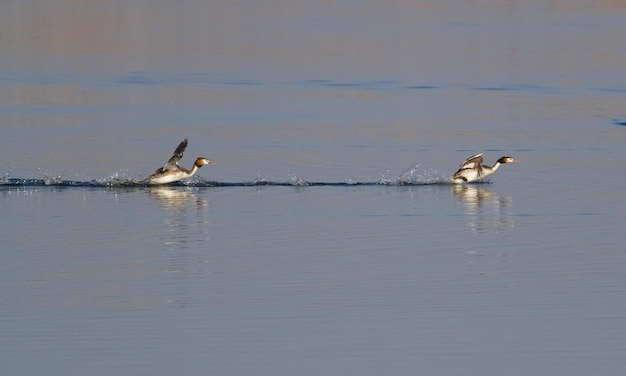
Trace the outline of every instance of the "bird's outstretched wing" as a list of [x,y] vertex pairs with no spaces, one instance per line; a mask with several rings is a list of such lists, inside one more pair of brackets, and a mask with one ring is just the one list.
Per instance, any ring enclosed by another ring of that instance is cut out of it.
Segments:
[[481,153],[470,157],[463,162],[460,167],[454,175],[453,173],[453,179],[461,179],[467,182],[468,179],[475,180],[475,178],[470,177],[474,175],[478,178],[481,177],[483,169],[483,153]]
[[459,170],[476,168],[480,169],[482,168],[483,158],[483,153],[482,153],[475,155],[468,158],[460,165],[460,169]]
[[161,172],[170,170],[174,169],[178,169],[178,162],[183,156],[183,154],[186,148],[188,143],[188,139],[186,137],[178,146],[175,151],[173,155],[164,166],[156,172]]

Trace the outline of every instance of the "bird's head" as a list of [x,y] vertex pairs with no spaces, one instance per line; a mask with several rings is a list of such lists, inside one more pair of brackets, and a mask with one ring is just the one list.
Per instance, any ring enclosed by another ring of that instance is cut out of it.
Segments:
[[519,160],[517,160],[511,157],[505,156],[503,157],[502,157],[496,162],[499,162],[501,164],[517,162],[519,162]]
[[197,158],[195,162],[195,165],[199,168],[203,166],[204,165],[208,164],[212,164],[213,163],[209,160],[205,158]]

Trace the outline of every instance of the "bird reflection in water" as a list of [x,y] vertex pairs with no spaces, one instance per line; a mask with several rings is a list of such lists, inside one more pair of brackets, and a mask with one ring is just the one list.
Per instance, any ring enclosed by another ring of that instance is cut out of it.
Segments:
[[451,188],[453,194],[463,206],[468,221],[466,226],[475,231],[485,231],[489,229],[503,230],[507,230],[514,227],[514,222],[510,210],[512,206],[512,201],[511,197],[492,192],[484,187],[476,185],[453,185]]
[[[176,278],[190,279],[195,278],[204,278],[210,274],[209,268],[210,264],[205,252],[207,245],[210,240],[210,224],[207,217],[209,203],[205,200],[196,196],[188,187],[155,186],[149,188],[149,195],[160,202],[161,207],[165,209],[161,221],[163,228],[158,229],[158,236],[167,255],[164,259],[168,262],[163,268],[167,275]],[[168,302],[175,306],[186,306],[189,302],[183,295]]]
[[199,198],[191,192],[186,190],[167,186],[156,186],[149,188],[149,193],[151,197],[159,200],[165,209],[171,212],[179,212],[185,210],[191,205],[195,205],[197,209],[205,209],[209,206],[206,200]]
[[[149,192],[150,196],[159,200],[162,207],[166,209],[168,215],[164,215],[163,219],[167,226],[167,231],[161,233],[170,235],[164,239],[164,244],[170,248],[183,247],[193,239],[203,241],[208,238],[208,223],[206,217],[206,213],[209,205],[207,201],[198,197],[190,191],[180,187],[157,186],[149,188]],[[191,221],[188,214],[195,212],[197,219]]]

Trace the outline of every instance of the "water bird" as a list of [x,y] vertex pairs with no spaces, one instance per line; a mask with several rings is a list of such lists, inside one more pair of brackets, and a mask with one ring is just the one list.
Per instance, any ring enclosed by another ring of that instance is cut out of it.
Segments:
[[178,181],[182,179],[188,178],[194,175],[201,166],[208,164],[212,164],[212,162],[206,158],[197,158],[192,168],[189,170],[179,166],[178,162],[182,157],[185,150],[188,144],[188,140],[186,137],[177,147],[173,155],[164,166],[156,170],[155,173],[143,180],[142,183],[159,184],[166,184]]
[[483,153],[481,153],[470,157],[461,164],[459,170],[452,175],[452,182],[457,184],[470,182],[484,179],[494,173],[495,173],[501,164],[516,162],[520,162],[512,157],[505,156],[498,159],[492,167],[481,164],[483,163]]

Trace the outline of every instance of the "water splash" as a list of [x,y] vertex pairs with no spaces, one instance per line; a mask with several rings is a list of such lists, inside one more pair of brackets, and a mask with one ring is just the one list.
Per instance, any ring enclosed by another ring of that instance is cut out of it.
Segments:
[[255,183],[253,184],[262,185],[266,184],[269,182],[266,176],[261,174],[260,170],[259,172],[258,170],[257,175],[253,182]]
[[47,174],[45,174],[43,180],[45,185],[57,185],[63,182],[62,175],[59,174],[59,175],[52,176]]
[[[425,166],[417,162],[398,176],[392,176],[388,170],[378,181],[362,181],[351,179],[343,181],[309,181],[298,175],[287,174],[287,180],[274,181],[259,173],[253,181],[231,182],[208,180],[196,175],[191,178],[169,184],[169,186],[190,187],[237,187],[270,186],[312,187],[321,186],[370,186],[383,185],[387,186],[426,185],[444,185],[451,184],[450,179],[441,177],[436,170]],[[107,177],[88,180],[63,180],[62,175],[45,175],[44,179],[12,178],[8,174],[0,180],[0,186],[45,186],[68,187],[139,188],[150,187],[150,184],[133,179],[127,170],[120,170]]]
[[309,184],[309,182],[304,179],[297,176],[290,176],[289,179],[290,184],[293,186],[301,187],[308,186]]
[[[407,179],[398,177],[394,178],[384,178],[378,181],[312,181],[308,181],[298,177],[294,177],[288,181],[277,181],[263,180],[232,182],[207,180],[200,178],[175,182],[165,185],[172,187],[190,187],[199,188],[222,187],[249,187],[272,186],[276,187],[280,186],[285,187],[321,187],[325,186],[329,187],[360,186],[406,186],[447,185],[452,184],[449,180],[441,178],[426,179],[422,178]],[[5,181],[0,181],[0,187],[9,187],[14,186],[29,187],[39,187],[43,186],[54,187],[82,187],[105,188],[146,188],[155,187],[150,184],[135,180],[117,179],[96,179],[88,181],[74,180],[51,180],[24,178],[10,178]],[[481,184],[478,182],[473,182],[469,184]]]
[[427,167],[420,163],[416,163],[406,170],[403,173],[396,177],[390,178],[384,176],[380,181],[381,184],[392,185],[421,185],[444,184],[449,184],[451,180],[440,176],[437,170]]
[[6,184],[10,181],[10,177],[12,169],[11,167],[8,167],[6,173],[1,177],[0,178],[0,184]]
[[[117,171],[110,176],[104,178],[94,179],[87,182],[83,182],[87,185],[96,186],[105,186],[109,187],[120,186],[127,186],[139,183],[136,181],[129,175],[128,170],[120,170],[122,171]],[[76,181],[77,185],[82,185],[80,181]],[[65,183],[69,183],[69,181],[64,181]]]

